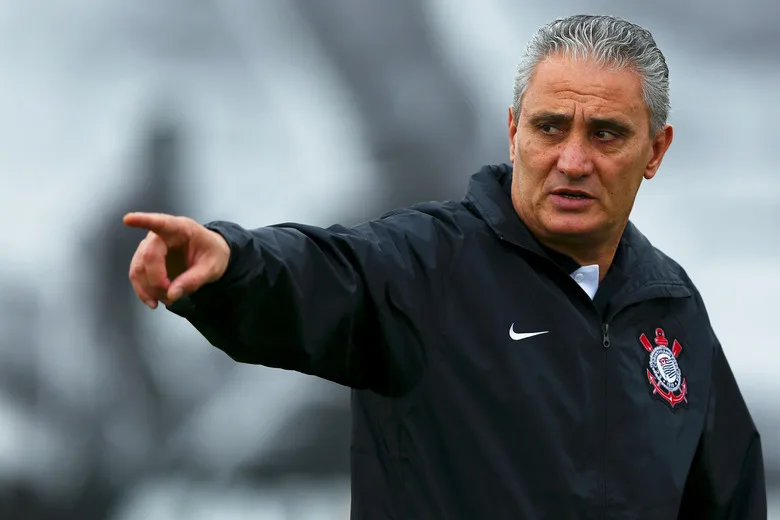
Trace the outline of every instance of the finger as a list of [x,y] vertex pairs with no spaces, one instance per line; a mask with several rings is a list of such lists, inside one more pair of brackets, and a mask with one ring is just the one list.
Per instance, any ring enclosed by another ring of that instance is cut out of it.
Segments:
[[167,293],[167,297],[171,302],[175,301],[184,295],[192,294],[205,284],[209,274],[208,266],[205,263],[195,264],[195,265],[184,272],[172,281]]
[[142,283],[141,286],[145,293],[151,297],[156,301],[167,299],[167,293],[170,282],[166,281],[161,283],[157,277],[152,275],[147,270],[145,278]]
[[146,279],[142,263],[135,257],[130,268],[129,278],[134,291],[138,298],[146,305],[153,309],[157,307],[157,299],[152,297],[144,287]]
[[143,285],[145,292],[156,299],[164,298],[171,282],[168,278],[165,259],[168,249],[163,241],[158,237],[150,237],[144,249],[142,259],[144,270],[145,279]]
[[182,224],[178,218],[171,215],[159,213],[128,213],[123,217],[123,222],[126,226],[134,228],[146,229],[164,237],[169,237],[184,232]]
[[152,309],[156,309],[158,305],[158,300],[152,297],[145,292],[139,285],[137,287],[134,283],[134,289],[137,296],[143,303]]
[[156,240],[150,240],[145,252],[144,253],[144,263],[146,275],[146,279],[153,291],[153,294],[168,292],[168,286],[172,283],[168,279],[168,271],[165,266],[165,255],[168,254],[168,249],[160,238]]

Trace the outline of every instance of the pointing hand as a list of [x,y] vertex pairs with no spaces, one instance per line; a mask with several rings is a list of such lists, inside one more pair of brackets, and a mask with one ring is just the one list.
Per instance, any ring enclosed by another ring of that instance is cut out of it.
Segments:
[[135,292],[140,299],[151,308],[156,309],[159,300],[168,305],[183,295],[190,294],[206,284],[219,280],[226,270],[230,256],[230,250],[228,244],[220,234],[210,230],[189,218],[156,213],[128,213],[123,220],[124,224],[130,227],[149,230],[145,239],[141,241],[131,261],[129,277]]

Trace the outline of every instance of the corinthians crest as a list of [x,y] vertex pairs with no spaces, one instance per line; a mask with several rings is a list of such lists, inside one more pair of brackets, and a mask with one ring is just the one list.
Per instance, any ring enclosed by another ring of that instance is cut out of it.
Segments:
[[662,328],[655,329],[654,347],[644,333],[639,337],[640,341],[649,354],[649,367],[647,371],[647,377],[652,389],[652,393],[667,402],[673,409],[678,405],[686,406],[687,402],[687,383],[681,372],[677,359],[682,350],[681,344],[675,339],[670,349],[669,342]]

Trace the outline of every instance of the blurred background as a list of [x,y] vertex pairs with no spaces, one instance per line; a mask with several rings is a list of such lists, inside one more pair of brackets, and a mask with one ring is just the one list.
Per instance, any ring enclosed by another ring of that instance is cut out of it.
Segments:
[[462,197],[469,176],[482,164],[507,161],[506,119],[516,61],[536,27],[555,18],[581,12],[620,15],[651,28],[670,65],[675,141],[658,176],[641,190],[632,218],[654,243],[684,265],[705,296],[712,319],[763,436],[772,518],[780,519],[780,356],[775,325],[780,289],[780,178],[777,171],[780,4],[765,2],[565,0],[550,3],[501,0],[57,0],[5,0],[0,3],[0,217],[5,223],[0,257],[0,518],[34,520],[347,519],[349,510],[349,406],[347,389],[294,373],[236,364],[204,341],[190,325],[163,310],[150,311],[134,298],[126,276],[130,258],[142,235],[121,227],[121,215],[134,209],[186,214],[200,221],[227,219],[252,227],[289,220],[314,224],[355,223],[411,201]]

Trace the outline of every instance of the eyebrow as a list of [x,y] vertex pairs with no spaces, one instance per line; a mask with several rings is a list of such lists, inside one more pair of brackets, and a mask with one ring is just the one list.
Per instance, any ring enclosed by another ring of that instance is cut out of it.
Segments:
[[[633,133],[632,128],[622,121],[612,118],[589,118],[587,121],[589,126],[597,128],[611,130],[624,135],[629,135]],[[542,112],[531,116],[528,121],[532,126],[536,126],[544,124],[570,124],[572,120],[571,115],[553,112]]]

